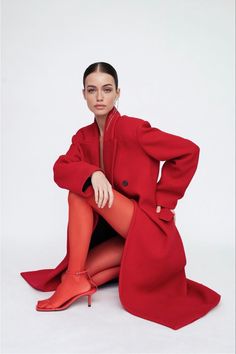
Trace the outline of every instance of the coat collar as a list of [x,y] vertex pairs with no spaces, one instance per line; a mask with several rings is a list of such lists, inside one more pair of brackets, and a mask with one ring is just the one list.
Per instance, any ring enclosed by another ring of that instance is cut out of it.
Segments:
[[[121,116],[115,106],[109,111],[107,116],[104,128],[103,143],[103,154],[104,168],[104,172],[111,184],[113,185],[114,170],[116,153],[117,151],[117,144],[118,144],[116,136],[116,124]],[[94,121],[91,125],[92,128],[91,135],[92,140],[88,139],[90,140],[84,146],[89,153],[89,157],[88,161],[96,165],[100,166],[100,146],[99,137],[100,133],[98,125],[95,116]]]
[[[114,137],[115,131],[115,124],[118,118],[122,117],[121,116],[119,112],[116,108],[115,105],[109,112],[106,118],[104,129],[104,140],[111,139],[115,138]],[[95,117],[94,116],[94,121],[93,125],[95,130],[98,135],[100,135],[98,124]]]

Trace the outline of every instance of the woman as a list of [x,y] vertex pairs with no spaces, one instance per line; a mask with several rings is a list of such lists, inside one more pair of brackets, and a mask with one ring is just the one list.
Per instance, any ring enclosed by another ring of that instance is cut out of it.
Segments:
[[[83,79],[83,94],[89,109],[94,113],[94,122],[78,130],[72,138],[71,146],[65,155],[60,155],[53,167],[54,179],[58,186],[68,190],[68,200],[69,212],[67,232],[67,255],[55,269],[46,269],[21,273],[25,280],[36,289],[43,291],[56,291],[47,299],[39,301],[36,307],[37,311],[48,311],[63,310],[82,296],[88,296],[88,305],[91,306],[91,297],[96,291],[98,286],[114,279],[119,279],[119,297],[124,308],[132,314],[164,325],[174,329],[180,328],[200,318],[217,305],[221,295],[201,284],[186,278],[185,271],[186,259],[182,241],[175,224],[174,210],[178,200],[182,198],[196,170],[199,156],[199,147],[190,140],[165,132],[153,127],[145,120],[120,114],[114,105],[120,94],[116,70],[109,63],[97,62],[89,66],[85,71]],[[160,161],[165,161],[162,168],[161,177],[158,181]]]

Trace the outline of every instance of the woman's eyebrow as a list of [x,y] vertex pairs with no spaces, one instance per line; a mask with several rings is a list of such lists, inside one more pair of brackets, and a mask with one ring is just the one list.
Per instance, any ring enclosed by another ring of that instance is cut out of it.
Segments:
[[[106,84],[101,87],[109,86],[112,86],[112,84]],[[96,86],[94,85],[89,85],[86,87],[95,87],[96,89]]]

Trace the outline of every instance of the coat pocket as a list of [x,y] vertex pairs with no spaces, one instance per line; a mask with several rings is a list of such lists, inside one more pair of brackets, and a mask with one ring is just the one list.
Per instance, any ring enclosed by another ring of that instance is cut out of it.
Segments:
[[157,214],[159,218],[160,219],[166,221],[171,221],[174,217],[174,213],[168,208],[162,207],[160,212],[158,213]]

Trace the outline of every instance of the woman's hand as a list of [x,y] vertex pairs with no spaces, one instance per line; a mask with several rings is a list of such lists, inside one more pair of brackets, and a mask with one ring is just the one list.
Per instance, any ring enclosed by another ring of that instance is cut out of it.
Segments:
[[91,178],[91,182],[94,190],[95,197],[95,201],[98,205],[99,208],[103,208],[109,199],[109,202],[108,207],[110,208],[112,205],[114,197],[111,184],[110,183],[103,172],[101,171],[96,171],[92,174]]
[[[170,209],[171,211],[174,215],[174,222],[176,222],[176,218],[174,209]],[[156,212],[159,213],[161,210],[161,206],[157,206],[156,208]]]

